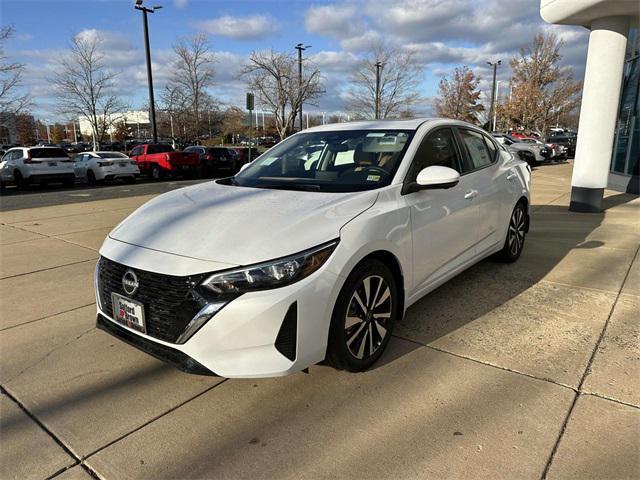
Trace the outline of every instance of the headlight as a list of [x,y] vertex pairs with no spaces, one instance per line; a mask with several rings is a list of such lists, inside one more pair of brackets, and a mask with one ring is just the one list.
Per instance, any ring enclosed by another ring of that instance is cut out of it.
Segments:
[[339,242],[336,240],[291,256],[260,264],[214,274],[203,281],[200,285],[218,295],[237,295],[247,292],[277,288],[294,283],[308,276],[320,268],[327,260]]

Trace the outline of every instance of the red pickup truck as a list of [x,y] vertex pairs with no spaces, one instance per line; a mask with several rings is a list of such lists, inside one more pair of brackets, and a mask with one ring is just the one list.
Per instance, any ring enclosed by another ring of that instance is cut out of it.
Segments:
[[132,149],[129,155],[137,163],[141,173],[149,175],[157,181],[165,176],[196,176],[199,170],[199,159],[198,155],[194,153],[176,152],[170,145],[160,144],[144,144],[136,146]]

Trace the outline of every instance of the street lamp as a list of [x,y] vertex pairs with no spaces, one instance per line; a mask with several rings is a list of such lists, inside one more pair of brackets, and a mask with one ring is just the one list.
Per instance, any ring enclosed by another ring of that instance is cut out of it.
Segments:
[[[298,52],[298,70],[299,90],[301,95],[302,89],[302,52],[308,48],[311,48],[311,45],[304,45],[303,43],[299,43],[294,47]],[[302,97],[300,98],[299,115],[299,126],[300,132],[303,128],[302,103]]]
[[494,112],[495,106],[494,101],[495,103],[496,78],[496,74],[497,68],[501,63],[501,59],[496,62],[487,62],[487,64],[493,67],[493,78],[492,87],[491,102],[489,119],[490,127],[490,131],[494,131],[495,127]]
[[145,46],[146,62],[148,83],[150,107],[150,115],[153,143],[157,143],[157,133],[155,111],[155,107],[152,76],[148,29],[147,13],[153,13],[157,10],[163,7],[158,5],[148,8],[143,6],[143,0],[135,0],[134,8],[141,11],[143,15],[143,23]]
[[375,65],[376,69],[376,77],[375,100],[375,119],[380,119],[380,109],[381,105],[380,98],[380,82],[381,84],[380,78],[381,70],[384,65],[381,61],[377,61]]
[[[496,83],[495,91],[495,95],[496,103],[499,102],[499,93],[500,83],[503,83],[499,79]],[[497,125],[497,104],[495,109],[494,107],[493,117],[493,121],[494,131]]]

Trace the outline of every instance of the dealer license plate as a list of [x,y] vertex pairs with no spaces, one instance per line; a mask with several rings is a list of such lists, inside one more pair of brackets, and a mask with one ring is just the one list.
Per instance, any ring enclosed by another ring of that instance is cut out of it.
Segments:
[[144,315],[144,308],[143,304],[132,300],[115,293],[111,293],[114,319],[119,323],[146,334],[146,329]]

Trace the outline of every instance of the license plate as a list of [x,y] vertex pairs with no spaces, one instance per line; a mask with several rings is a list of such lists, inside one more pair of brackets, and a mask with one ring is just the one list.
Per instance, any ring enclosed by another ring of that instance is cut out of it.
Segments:
[[122,167],[126,167],[126,163],[119,163],[119,166]]
[[118,322],[142,333],[146,333],[146,329],[144,315],[144,308],[143,304],[132,300],[115,293],[111,293],[114,319]]
[[48,162],[48,165],[54,167],[57,165],[57,162]]

